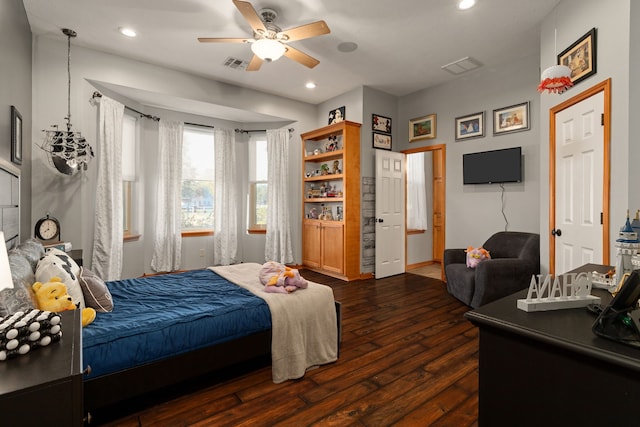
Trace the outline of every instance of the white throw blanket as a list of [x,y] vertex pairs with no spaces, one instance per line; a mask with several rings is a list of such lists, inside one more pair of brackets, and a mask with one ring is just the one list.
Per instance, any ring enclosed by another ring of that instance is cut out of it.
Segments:
[[209,267],[214,272],[265,300],[271,310],[272,326],[272,376],[274,384],[303,377],[308,368],[337,361],[338,352],[337,323],[333,292],[330,287],[309,281],[309,287],[289,294],[267,293],[259,280],[260,264],[252,263],[225,266]]

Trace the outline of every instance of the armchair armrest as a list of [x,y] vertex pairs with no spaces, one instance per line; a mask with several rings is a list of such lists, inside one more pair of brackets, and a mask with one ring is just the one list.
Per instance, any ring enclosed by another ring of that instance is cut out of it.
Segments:
[[466,264],[466,254],[465,249],[445,249],[443,256],[443,264],[445,268],[449,264],[462,263]]

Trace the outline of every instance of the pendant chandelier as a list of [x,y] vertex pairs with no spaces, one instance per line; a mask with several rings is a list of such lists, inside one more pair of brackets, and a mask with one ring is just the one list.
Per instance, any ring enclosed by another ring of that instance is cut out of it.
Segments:
[[[548,93],[553,93],[562,94],[573,85],[571,78],[571,70],[568,66],[562,65],[553,65],[544,70],[541,75],[541,81],[538,87],[538,92],[548,91]],[[554,30],[554,51],[557,52],[557,29]]]
[[67,116],[65,117],[66,123],[66,131],[58,130],[58,125],[53,125],[51,130],[44,130],[45,134],[45,138],[40,148],[47,152],[49,162],[58,172],[68,175],[74,175],[81,170],[87,171],[87,164],[91,161],[94,156],[93,150],[81,133],[72,130],[70,107],[71,97],[71,79],[70,60],[71,38],[76,37],[77,33],[70,29],[63,29],[62,31],[68,38],[67,66],[68,82],[67,102],[68,106]]

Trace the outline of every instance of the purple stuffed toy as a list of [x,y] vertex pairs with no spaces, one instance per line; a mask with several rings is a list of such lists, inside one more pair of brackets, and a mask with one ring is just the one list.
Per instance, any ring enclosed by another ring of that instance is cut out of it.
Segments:
[[272,261],[264,263],[259,274],[259,278],[262,284],[265,285],[265,292],[274,293],[291,293],[298,289],[303,289],[307,288],[307,281],[302,277],[297,269],[293,269],[282,264]]

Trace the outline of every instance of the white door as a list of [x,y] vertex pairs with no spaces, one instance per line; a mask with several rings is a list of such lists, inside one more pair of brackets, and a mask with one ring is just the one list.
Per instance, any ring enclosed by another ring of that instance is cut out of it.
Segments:
[[556,175],[555,226],[551,238],[555,240],[555,273],[560,274],[588,263],[602,264],[603,258],[603,234],[601,218],[603,211],[604,137],[603,115],[604,111],[604,95],[601,91],[555,114]]
[[404,170],[405,164],[404,154],[381,150],[376,150],[376,206],[375,278],[381,278],[403,273],[405,272],[405,174]]

